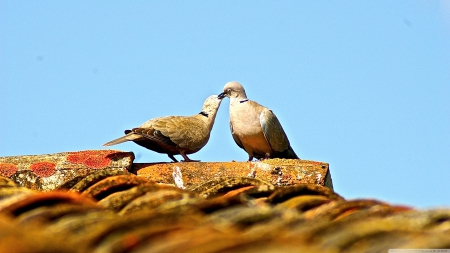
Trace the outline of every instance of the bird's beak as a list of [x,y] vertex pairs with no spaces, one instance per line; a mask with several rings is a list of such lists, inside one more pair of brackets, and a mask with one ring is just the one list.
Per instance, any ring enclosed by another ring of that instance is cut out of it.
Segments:
[[218,97],[219,99],[223,99],[227,94],[226,92],[223,92],[219,94]]

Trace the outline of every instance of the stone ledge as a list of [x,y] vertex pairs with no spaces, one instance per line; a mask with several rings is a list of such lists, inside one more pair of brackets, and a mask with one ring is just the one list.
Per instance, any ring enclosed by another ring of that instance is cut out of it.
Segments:
[[193,189],[208,181],[232,177],[244,177],[259,180],[274,186],[289,186],[299,184],[312,184],[321,185],[333,189],[332,181],[328,163],[294,159],[270,159],[253,162],[205,162],[133,163],[134,153],[114,150],[83,150],[85,151],[67,152],[48,154],[0,157],[0,175],[10,179],[19,185],[32,189],[42,191],[50,191],[56,189],[69,188],[75,184],[82,178],[96,170],[105,170],[128,171],[158,183],[175,185],[183,189]]
[[317,184],[333,189],[332,181],[328,163],[304,160],[288,159],[270,159],[266,160],[253,162],[200,162],[178,163],[134,163],[131,172],[159,183],[174,184],[181,188],[192,188],[206,181],[229,177],[246,177],[258,179],[269,183],[276,186],[287,186],[299,184]]

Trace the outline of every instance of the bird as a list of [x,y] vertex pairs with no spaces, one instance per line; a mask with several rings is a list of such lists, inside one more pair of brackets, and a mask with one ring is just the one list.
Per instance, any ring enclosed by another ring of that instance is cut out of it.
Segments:
[[138,127],[124,131],[125,135],[121,137],[103,144],[103,146],[111,146],[128,141],[132,141],[141,146],[158,153],[167,154],[172,161],[179,162],[173,155],[180,155],[184,158],[183,162],[193,162],[199,160],[192,160],[186,155],[197,152],[206,145],[210,137],[210,133],[213,127],[217,112],[222,100],[216,95],[211,95],[205,101],[200,113],[190,116],[168,116],[151,119],[147,121]]
[[239,82],[228,82],[224,87],[223,92],[218,95],[218,98],[228,97],[230,100],[229,115],[230,113],[230,128],[232,136],[237,145],[248,153],[248,161],[252,161],[253,158],[262,159],[275,158],[300,159],[290,145],[288,138],[275,114],[269,109],[261,105],[254,101],[248,99],[244,88]]

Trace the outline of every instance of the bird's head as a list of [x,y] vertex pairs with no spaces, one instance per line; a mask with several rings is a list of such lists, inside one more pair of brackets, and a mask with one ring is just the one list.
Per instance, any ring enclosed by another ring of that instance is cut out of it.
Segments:
[[247,98],[246,95],[244,88],[240,83],[236,82],[228,82],[224,87],[223,92],[218,95],[218,98],[222,98],[226,97],[231,98],[240,98],[244,99]]
[[201,111],[200,114],[206,117],[213,116],[214,118],[221,103],[222,100],[223,99],[215,95],[211,95],[206,99],[204,103]]

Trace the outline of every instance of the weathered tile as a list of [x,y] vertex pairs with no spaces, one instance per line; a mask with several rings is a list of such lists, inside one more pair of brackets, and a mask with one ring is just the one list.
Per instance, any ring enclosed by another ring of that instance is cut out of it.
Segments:
[[18,156],[0,157],[0,176],[4,176],[10,179],[16,183],[28,188],[43,191],[49,191],[57,188],[71,181],[75,178],[85,176],[94,170],[106,169],[107,168],[125,171],[130,169],[134,158],[134,154],[130,152],[126,152],[111,150],[85,150],[87,151],[68,152],[40,155],[30,155]]
[[215,180],[228,177],[247,177],[262,180],[276,186],[285,186],[294,185],[302,183],[307,184],[316,184],[326,186],[332,189],[332,183],[330,171],[327,163],[293,159],[268,159],[263,161],[251,162],[200,162],[178,163],[165,163],[143,164],[135,163],[132,170],[139,175],[160,183],[165,183],[174,184],[180,187],[190,188],[194,188],[206,181]]

